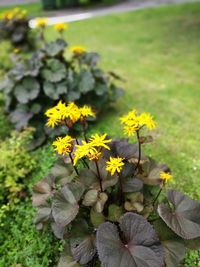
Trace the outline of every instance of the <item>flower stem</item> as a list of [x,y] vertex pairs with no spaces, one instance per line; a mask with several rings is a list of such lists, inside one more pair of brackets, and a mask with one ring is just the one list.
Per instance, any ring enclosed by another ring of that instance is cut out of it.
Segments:
[[98,175],[100,187],[101,192],[103,192],[102,180],[100,172],[99,167],[97,160],[94,160],[95,162],[96,167]]
[[137,165],[136,166],[134,171],[134,175],[135,173],[138,168],[140,164],[141,158],[141,144],[140,139],[139,130],[136,131],[138,144],[139,149],[138,153],[139,152]]
[[88,142],[88,140],[86,134],[86,124],[85,120],[81,123],[82,125],[83,131],[83,135],[86,142]]
[[123,184],[123,179],[121,175],[120,174],[119,172],[118,175],[119,179],[119,183],[120,187],[119,185],[120,191],[120,204],[121,206],[124,200]]
[[75,166],[74,165],[73,157],[72,156],[70,152],[69,155],[69,156],[71,160],[71,162],[75,171],[77,175],[79,175],[77,167]]
[[163,187],[161,187],[157,195],[153,201],[152,205],[154,206],[161,193],[163,189]]

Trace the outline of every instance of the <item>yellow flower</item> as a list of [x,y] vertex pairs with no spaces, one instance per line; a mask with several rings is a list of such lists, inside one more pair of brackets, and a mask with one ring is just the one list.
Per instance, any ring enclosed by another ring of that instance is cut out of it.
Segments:
[[124,127],[124,134],[128,135],[129,137],[134,135],[135,133],[138,129],[139,128],[135,125],[132,126],[126,125]]
[[127,112],[129,113],[125,115],[121,117],[120,116],[120,120],[122,124],[129,124],[131,122],[137,121],[137,111],[135,110],[131,110],[133,111]]
[[53,128],[59,124],[60,122],[60,120],[58,118],[54,117],[49,117],[46,124],[48,128],[49,127],[52,127]]
[[78,56],[84,54],[86,51],[85,47],[81,46],[74,46],[70,48],[70,50],[73,54]]
[[85,105],[81,108],[79,108],[80,116],[84,118],[91,116],[91,117],[95,117],[95,115],[94,111],[91,109],[92,108],[86,105]]
[[152,116],[148,113],[142,113],[139,117],[139,123],[141,126],[144,125],[149,129],[151,130],[155,128],[156,128],[156,124],[155,121],[154,121]]
[[110,150],[110,147],[105,144],[108,143],[112,141],[112,140],[105,139],[107,135],[105,134],[101,136],[100,136],[97,134],[94,135],[92,135],[92,136],[89,140],[89,142],[84,141],[83,140],[81,145],[76,145],[76,150],[74,154],[75,156],[74,161],[74,165],[76,165],[77,161],[82,158],[85,157],[86,157],[90,160],[94,160],[94,159],[98,160],[100,158],[101,154],[102,147],[103,147]]
[[95,150],[91,150],[89,154],[87,156],[89,160],[99,160],[102,154],[102,152],[97,150],[98,149],[93,149]]
[[121,117],[120,118],[121,123],[124,125],[124,133],[128,135],[128,136],[132,136],[133,135],[144,126],[145,126],[150,130],[154,129],[156,126],[156,124],[152,117],[149,113],[143,113],[139,115],[138,115],[136,110],[132,110],[127,114]]
[[74,160],[74,164],[75,166],[78,160],[91,154],[91,155],[95,155],[93,154],[97,153],[97,149],[90,143],[88,143],[84,141],[82,141],[82,145],[76,145],[76,150],[74,154],[75,155]]
[[174,177],[169,173],[165,172],[161,172],[160,174],[160,178],[166,182],[172,179]]
[[48,118],[48,120],[46,124],[48,127],[52,127],[53,128],[60,123],[61,119],[60,115],[58,111],[55,107],[48,109],[45,113],[45,114]]
[[53,142],[53,146],[55,146],[54,150],[55,150],[61,155],[65,155],[72,152],[73,148],[73,144],[71,143],[75,140],[73,138],[67,135],[68,136],[62,137],[64,138],[60,137],[59,137]]
[[109,150],[110,150],[110,148],[107,144],[106,146],[106,143],[109,143],[113,140],[109,139],[106,139],[107,135],[108,134],[101,135],[101,136],[97,134],[94,135],[93,134],[89,140],[90,143],[95,147],[103,147]]
[[68,28],[68,24],[66,23],[58,23],[54,25],[54,29],[58,31],[58,32],[62,32]]
[[110,157],[110,160],[106,162],[107,165],[106,170],[112,174],[110,175],[114,175],[117,171],[117,173],[120,173],[124,165],[124,161],[123,163],[124,158],[116,157]]
[[66,104],[61,101],[59,101],[59,102],[55,107],[48,109],[45,113],[45,114],[48,118],[47,126],[53,127],[56,125],[57,125],[63,121],[68,120],[70,120],[70,122],[75,123],[80,117],[80,112],[78,107],[74,102],[70,102],[66,107]]
[[47,18],[37,18],[36,21],[36,27],[40,28],[44,28],[47,24],[48,20]]
[[13,48],[13,53],[16,54],[20,53],[21,51],[21,49],[19,48],[15,48],[14,50]]
[[67,106],[66,111],[65,115],[64,113],[63,119],[69,119],[74,123],[79,120],[80,116],[80,112],[78,107],[74,102],[70,102]]

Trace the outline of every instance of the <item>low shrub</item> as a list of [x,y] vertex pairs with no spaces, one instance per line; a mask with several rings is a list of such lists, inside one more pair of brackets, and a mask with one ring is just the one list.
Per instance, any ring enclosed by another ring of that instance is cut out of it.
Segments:
[[33,129],[27,129],[21,133],[14,131],[11,133],[11,137],[9,137],[2,141],[0,141],[0,204],[5,205],[11,202],[17,202],[19,198],[25,194],[24,190],[26,189],[28,182],[28,177],[33,170],[36,166],[36,161],[31,154],[27,151],[27,146],[30,142],[32,135]]
[[0,14],[0,39],[6,39],[10,41],[14,47],[21,47],[32,48],[34,43],[31,35],[31,31],[29,25],[29,19],[28,19],[26,10],[20,10],[19,8],[15,8],[11,10],[4,13]]
[[17,205],[12,204],[10,210],[4,220],[4,224],[0,226],[1,231],[0,240],[0,266],[5,267],[23,267],[54,267],[59,257],[59,251],[62,246],[62,242],[56,241],[54,237],[51,233],[47,236],[43,233],[38,233],[33,224],[32,219],[35,212],[31,205],[30,201],[26,200]]
[[[101,135],[95,134],[90,137],[87,136],[85,126],[87,117],[95,115],[90,107],[80,108],[73,103],[66,105],[60,102],[57,106],[47,110],[48,126],[65,125],[69,134],[63,137],[59,137],[53,142],[53,146],[60,158],[47,176],[33,187],[33,204],[38,210],[34,221],[38,229],[49,228],[57,238],[65,241],[65,246],[57,266],[98,266],[111,267],[116,266],[131,267],[139,266],[176,267],[184,259],[186,248],[197,249],[200,245],[200,204],[187,196],[173,189],[167,191],[166,186],[167,182],[173,178],[168,166],[157,162],[153,159],[143,154],[142,145],[152,141],[152,137],[146,134],[147,129],[152,130],[157,126],[150,114],[146,113],[139,114],[134,110],[120,118],[126,137],[136,135],[137,143],[132,143],[127,139],[112,139],[105,134]],[[73,131],[73,126],[78,120],[83,127],[82,138]]]
[[[67,60],[64,55],[69,45],[62,39],[58,39],[46,44],[40,49],[34,53],[30,59],[17,62],[15,67],[8,73],[1,86],[1,90],[3,90],[5,98],[5,107],[11,121],[15,126],[18,131],[29,125],[36,128],[40,137],[44,132],[44,111],[56,103],[60,98],[64,101],[74,101],[80,104],[89,104],[98,112],[105,109],[110,103],[115,102],[118,97],[122,95],[122,89],[115,85],[114,81],[121,78],[112,72],[106,73],[98,67],[99,55],[93,52],[88,52],[84,47],[76,46],[70,48],[71,56]],[[44,40],[44,29],[45,21],[41,19],[37,22],[39,26],[40,39]],[[55,28],[62,34],[65,25],[59,23]],[[49,130],[45,129],[46,134],[56,133]]]

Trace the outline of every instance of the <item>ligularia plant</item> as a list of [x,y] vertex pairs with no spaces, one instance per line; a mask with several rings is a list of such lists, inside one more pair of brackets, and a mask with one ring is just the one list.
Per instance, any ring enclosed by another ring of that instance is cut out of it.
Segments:
[[[181,193],[175,190],[166,190],[165,186],[167,182],[173,178],[169,168],[164,164],[158,163],[150,157],[144,155],[142,151],[142,145],[153,140],[149,136],[145,136],[146,131],[151,131],[157,126],[151,114],[145,113],[139,114],[134,110],[120,118],[127,139],[114,139],[105,134],[94,134],[88,137],[87,130],[89,117],[95,117],[94,111],[88,106],[78,106],[73,102],[66,104],[60,101],[57,105],[46,111],[47,121],[47,127],[53,127],[66,126],[66,136],[58,137],[53,143],[53,147],[60,158],[51,171],[49,175],[35,185],[33,191],[33,205],[38,209],[35,221],[37,228],[41,229],[46,225],[52,230],[56,237],[63,240],[65,244],[58,266],[71,266],[134,267],[176,267],[184,257],[187,248],[197,249],[200,244],[200,204]],[[78,136],[72,127],[78,121],[82,127],[82,134]],[[127,137],[135,135],[138,143],[130,143]]]

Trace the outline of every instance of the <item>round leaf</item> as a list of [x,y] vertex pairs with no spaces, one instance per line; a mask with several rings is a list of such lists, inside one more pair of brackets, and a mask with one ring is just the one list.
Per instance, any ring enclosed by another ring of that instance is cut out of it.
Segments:
[[28,77],[23,79],[22,83],[19,84],[15,87],[14,92],[14,93],[16,97],[19,102],[25,104],[29,102],[31,100],[35,99],[38,95],[40,90],[40,86],[36,79],[35,79],[31,77]]
[[120,220],[120,225],[121,233],[120,235],[117,226],[109,222],[104,223],[98,228],[97,235],[97,247],[100,260],[101,260],[102,266],[107,267],[150,267],[162,267],[164,263],[163,254],[163,250],[158,238],[153,228],[142,216],[132,213],[126,213]]
[[160,204],[158,207],[158,212],[160,216],[164,221],[176,234],[185,239],[191,239],[195,238],[200,237],[200,204],[196,201],[195,201],[183,194],[175,190],[169,190],[167,196],[168,194],[168,200],[173,204],[173,208],[171,209],[168,205],[164,204]]

